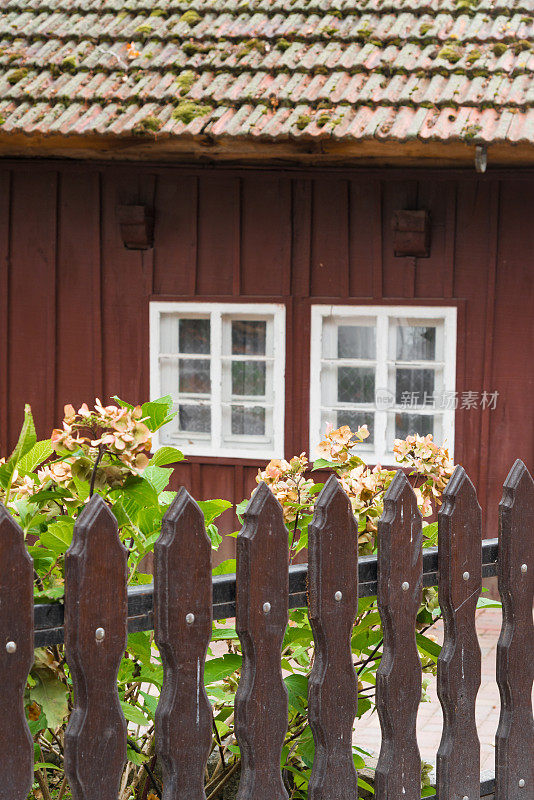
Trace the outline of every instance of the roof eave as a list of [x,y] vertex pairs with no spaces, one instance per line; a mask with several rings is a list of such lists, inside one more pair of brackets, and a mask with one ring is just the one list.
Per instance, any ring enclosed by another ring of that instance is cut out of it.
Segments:
[[214,162],[254,164],[262,163],[317,164],[349,164],[422,167],[475,167],[476,147],[486,148],[488,167],[534,166],[534,148],[531,143],[501,141],[488,143],[483,141],[429,140],[412,139],[405,141],[372,138],[360,140],[306,137],[273,139],[254,137],[236,137],[222,136],[215,139],[204,136],[158,137],[87,135],[34,135],[16,132],[0,132],[0,158],[63,158],[80,160]]

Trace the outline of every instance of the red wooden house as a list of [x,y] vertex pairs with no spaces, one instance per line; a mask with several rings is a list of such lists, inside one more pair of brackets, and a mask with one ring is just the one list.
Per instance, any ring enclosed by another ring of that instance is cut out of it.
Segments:
[[515,457],[534,467],[534,176],[533,13],[528,0],[130,0],[2,0],[0,59],[0,325],[0,435],[3,452],[13,443],[26,401],[31,403],[42,435],[61,419],[63,405],[118,395],[133,402],[170,392],[179,414],[160,440],[177,444],[188,456],[177,476],[199,497],[244,498],[265,460],[314,448],[326,424],[369,424],[368,460],[390,463],[393,439],[415,430],[447,441],[475,482],[483,505],[496,504],[504,477]]

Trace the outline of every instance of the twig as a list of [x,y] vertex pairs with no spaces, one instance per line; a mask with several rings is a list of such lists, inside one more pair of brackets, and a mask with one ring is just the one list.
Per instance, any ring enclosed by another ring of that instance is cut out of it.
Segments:
[[212,725],[219,751],[220,757],[222,764],[223,768],[226,769],[226,764],[224,756],[224,749],[221,742],[218,730],[217,729],[215,720],[212,714]]
[[223,777],[213,791],[207,796],[206,800],[214,800],[233,774],[234,774],[240,765],[242,761],[237,760]]
[[94,493],[95,481],[96,481],[97,469],[102,458],[104,453],[104,448],[101,443],[98,448],[98,454],[92,471],[90,485],[90,490],[89,497],[92,497]]
[[56,800],[62,800],[66,790],[67,786],[67,779],[64,775]]
[[[143,767],[146,771],[151,783],[160,797],[162,793],[162,788],[157,782],[151,769],[146,762],[143,762]],[[137,745],[129,736],[127,740],[129,746],[136,752],[140,754],[143,754],[141,749]]]
[[47,780],[43,776],[41,769],[36,769],[36,775],[39,786],[43,795],[44,800],[51,800],[51,798],[48,787]]

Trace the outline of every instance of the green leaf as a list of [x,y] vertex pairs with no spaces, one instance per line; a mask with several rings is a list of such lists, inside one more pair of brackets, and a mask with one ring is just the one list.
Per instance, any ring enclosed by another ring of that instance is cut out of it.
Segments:
[[306,715],[307,711],[308,681],[307,676],[299,674],[293,674],[285,678],[284,681],[288,690],[289,702],[299,713]]
[[132,747],[127,746],[127,757],[129,761],[138,766],[143,765],[150,757],[141,753],[137,753]]
[[159,506],[158,496],[157,492],[149,481],[139,477],[132,477],[127,480],[121,490],[114,490],[113,495],[119,498],[125,497],[135,502],[138,507],[155,506]]
[[212,499],[214,500],[202,501],[198,501],[198,504],[204,515],[206,525],[210,524],[228,509],[232,507],[232,503],[228,501],[220,499]]
[[40,534],[40,543],[46,548],[53,552],[56,557],[64,554],[71,544],[73,535],[74,520],[70,518],[65,517],[51,524],[44,532]]
[[502,609],[502,603],[498,601],[494,600],[490,598],[479,597],[477,604],[477,608],[497,608]]
[[118,407],[126,408],[131,411],[134,409],[134,406],[122,400],[116,395],[115,395],[111,398],[120,406]]
[[56,601],[62,598],[65,593],[65,589],[64,585],[60,585],[39,591],[34,591],[34,601],[36,604],[52,602]]
[[122,708],[125,719],[138,725],[145,726],[149,725],[149,720],[145,716],[140,709],[131,705],[126,702],[121,700],[120,704]]
[[204,681],[206,685],[222,680],[228,677],[241,667],[242,661],[242,657],[236,654],[225,654],[223,657],[212,659],[206,662],[205,667]]
[[165,466],[169,464],[177,463],[183,460],[184,456],[182,452],[176,448],[168,446],[160,447],[149,461],[149,466]]
[[234,639],[238,639],[237,631],[233,628],[214,628],[211,639],[211,641],[224,641]]
[[416,634],[416,639],[418,648],[432,658],[436,663],[441,650],[441,646],[427,637],[422,634]]
[[313,467],[312,471],[329,468],[331,469],[336,466],[334,463],[322,458],[319,458],[313,462]]
[[37,702],[46,717],[48,727],[54,730],[64,723],[63,722],[68,713],[68,689],[59,679],[53,671],[49,669],[34,669],[31,674],[36,681],[35,686],[31,688],[29,692],[31,700]]
[[358,786],[373,794],[374,796],[374,788],[362,778],[358,777]]
[[172,468],[163,468],[158,466],[150,465],[143,471],[143,478],[151,483],[158,494],[165,490],[170,480],[173,471]]
[[162,491],[159,496],[159,503],[164,506],[168,506],[172,503],[176,496],[177,492],[171,491]]
[[222,537],[219,533],[217,527],[213,524],[208,524],[206,527],[206,532],[211,541],[212,549],[217,550],[220,545],[222,541]]
[[15,467],[19,460],[31,450],[37,441],[36,432],[30,405],[26,403],[24,420],[18,440],[14,450],[7,463],[12,463]]
[[23,475],[31,472],[44,461],[54,452],[50,440],[43,440],[36,443],[19,461],[17,465],[17,469],[20,475]]
[[232,574],[236,572],[236,559],[227,559],[219,564],[219,565],[213,568],[212,573],[214,575],[221,575]]
[[168,395],[156,400],[142,404],[142,412],[145,423],[153,433],[165,424],[173,419],[176,414],[171,412],[173,401],[171,396]]
[[62,768],[54,764],[47,762],[34,762],[34,770],[41,769],[41,768],[62,771]]

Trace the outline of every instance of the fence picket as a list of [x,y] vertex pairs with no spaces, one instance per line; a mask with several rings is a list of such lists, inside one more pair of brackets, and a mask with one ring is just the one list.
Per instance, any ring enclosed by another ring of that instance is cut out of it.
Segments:
[[23,531],[0,503],[0,686],[0,739],[2,743],[2,757],[0,761],[0,800],[23,800],[31,790],[33,779],[34,748],[33,741],[24,713],[24,693],[28,674],[33,663],[33,562],[25,548]]
[[334,797],[338,800],[353,800],[357,795],[357,780],[352,751],[352,729],[357,709],[357,681],[350,647],[352,628],[358,611],[358,533],[351,506],[336,477],[331,476],[318,498],[313,519],[309,529],[309,616],[315,640],[315,658],[309,681],[309,719],[315,742],[315,755],[308,793],[310,800],[327,800]]
[[382,621],[384,641],[382,658],[377,673],[377,688],[376,703],[382,730],[382,743],[375,779],[375,800],[419,800],[421,793],[421,762],[416,733],[416,722],[422,687],[422,670],[415,639],[415,624],[422,597],[422,522],[414,493],[403,472],[399,469],[386,494],[383,514],[378,526],[378,605]]
[[156,713],[156,751],[163,763],[163,800],[205,800],[204,772],[211,744],[212,715],[211,708],[204,686],[204,664],[212,630],[212,596],[211,543],[205,531],[203,515],[199,507],[183,487],[163,519],[162,532],[154,547],[154,622],[155,638],[160,649],[164,670],[164,683]]
[[444,621],[444,644],[438,660],[438,694],[443,710],[444,724],[443,733],[437,756],[437,795],[444,800],[461,800],[466,797],[472,800],[480,796],[480,745],[476,728],[475,705],[481,679],[481,653],[475,626],[475,611],[482,584],[481,511],[473,485],[462,467],[457,466],[444,492],[443,503],[438,516],[438,541],[439,563],[438,588],[440,604]]
[[288,535],[283,520],[281,505],[263,482],[256,490],[245,512],[245,524],[237,540],[236,628],[243,648],[243,663],[241,679],[235,699],[235,727],[237,739],[241,749],[242,771],[237,800],[287,800],[288,795],[283,783],[280,768],[281,753],[288,722],[288,695],[281,673],[281,649],[288,616],[289,579],[288,574]]
[[75,800],[116,800],[126,755],[126,725],[117,690],[118,669],[127,641],[127,551],[119,540],[116,519],[100,496],[94,495],[75,523],[73,540],[65,558],[66,595],[65,600],[65,633],[66,655],[74,686],[74,706],[65,734],[65,771]]
[[534,800],[534,724],[531,695],[534,676],[534,630],[532,612],[534,597],[534,481],[522,461],[517,460],[506,479],[500,509],[498,583],[503,605],[503,624],[497,648],[497,677],[501,698],[501,712],[496,738],[496,800]]

